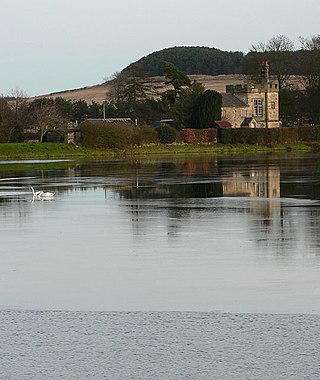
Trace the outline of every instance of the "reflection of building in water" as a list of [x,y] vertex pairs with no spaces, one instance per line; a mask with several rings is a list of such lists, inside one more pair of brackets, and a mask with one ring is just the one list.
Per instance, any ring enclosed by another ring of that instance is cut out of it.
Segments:
[[255,197],[278,198],[280,197],[280,169],[273,167],[271,168],[254,170],[250,170],[247,174],[237,172],[232,174],[231,176],[223,179],[223,196],[238,196]]
[[[250,208],[255,214],[267,217],[268,219],[263,222],[267,223],[274,224],[275,220],[279,220],[281,207],[280,206],[280,168],[276,167],[272,167],[264,169],[253,169],[246,173],[234,173],[229,177],[224,179],[222,184],[223,190],[223,196],[236,197],[247,197],[252,198],[250,202]],[[267,198],[266,202],[256,198]]]

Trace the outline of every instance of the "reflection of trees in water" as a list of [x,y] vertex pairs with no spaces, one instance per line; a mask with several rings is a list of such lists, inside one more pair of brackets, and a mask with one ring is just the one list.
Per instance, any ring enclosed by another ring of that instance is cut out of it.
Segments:
[[30,214],[31,210],[31,205],[32,207],[31,201],[32,197],[30,200],[15,198],[0,198],[0,219],[2,224],[4,225],[9,221],[7,220],[18,219],[20,223],[21,221],[25,221]]
[[[14,168],[5,168],[0,171],[1,178],[26,178],[18,185],[22,187],[29,186],[30,178],[34,178],[38,184],[50,185],[51,189],[59,194],[76,190],[84,192],[88,190],[106,188],[123,199],[129,199],[128,206],[136,229],[142,228],[143,223],[147,229],[153,222],[152,215],[159,212],[166,221],[168,234],[173,234],[183,226],[188,218],[194,218],[201,213],[205,216],[214,210],[204,203],[206,199],[228,197],[240,198],[245,197],[247,204],[245,208],[229,207],[228,212],[231,218],[234,213],[249,214],[253,238],[257,245],[269,245],[276,248],[279,252],[288,250],[302,233],[309,237],[310,244],[320,247],[320,221],[318,208],[310,206],[301,208],[298,216],[295,211],[297,208],[282,204],[279,198],[299,198],[319,199],[320,189],[320,159],[313,157],[284,158],[272,155],[262,157],[195,157],[158,159],[106,160],[61,163],[50,166],[45,165],[39,166],[30,165]],[[14,213],[23,219],[28,214],[30,205],[24,198],[20,200],[16,198],[0,198],[0,209],[8,215]]]
[[271,216],[254,219],[251,221],[252,229],[252,238],[256,243],[258,247],[269,247],[280,256],[290,256],[292,252],[296,251],[297,247],[301,248],[302,253],[306,254],[311,251],[318,252],[315,248],[320,248],[320,209],[318,205],[311,204],[307,206],[297,205],[290,205],[279,203],[279,208],[277,213],[273,213]]
[[146,186],[137,188],[124,186],[122,189],[120,188],[117,190],[123,198],[130,199],[181,199],[198,198],[221,197],[223,196],[222,191],[222,183],[200,183],[180,184],[151,186]]
[[[240,161],[238,166],[224,165],[224,160],[213,169],[211,163],[202,162],[199,166],[191,160],[179,164],[167,163],[161,165],[162,171],[168,169],[167,184],[157,183],[157,178],[150,184],[143,188],[143,178],[141,188],[121,190],[121,194],[125,198],[155,201],[156,212],[161,212],[166,220],[168,235],[173,235],[185,226],[186,220],[196,217],[200,210],[204,218],[206,213],[213,213],[211,208],[202,208],[203,198],[230,196],[235,197],[246,197],[247,207],[228,207],[228,212],[232,219],[232,214],[249,214],[251,237],[258,247],[264,248],[268,247],[280,255],[289,255],[297,245],[299,239],[303,242],[306,252],[311,246],[320,247],[320,224],[319,211],[310,206],[304,208],[302,214],[298,215],[294,212],[295,207],[281,203],[280,195],[286,197],[295,197],[299,194],[319,196],[318,187],[312,183],[304,184],[294,183],[292,187],[287,184],[280,186],[280,177],[286,178],[286,173],[280,173],[280,161],[272,160],[272,165],[267,166],[268,160],[264,162],[257,160],[245,165],[245,161]],[[181,198],[186,204],[192,200],[194,207],[180,207],[177,203],[173,208],[169,201],[177,202]],[[148,229],[148,223],[152,222],[152,218],[145,219],[140,217],[135,222],[146,223],[145,229]],[[169,202],[159,208],[156,204],[158,200]],[[170,184],[170,172],[175,178],[175,183]],[[296,180],[297,168],[293,172],[293,180]],[[147,211],[152,214],[152,208]],[[302,167],[301,172],[306,171]],[[249,166],[253,163],[253,168]]]

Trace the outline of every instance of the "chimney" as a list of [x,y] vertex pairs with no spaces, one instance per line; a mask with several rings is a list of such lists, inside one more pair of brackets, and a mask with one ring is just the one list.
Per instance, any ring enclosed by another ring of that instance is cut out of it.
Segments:
[[269,79],[269,66],[268,61],[262,61],[261,68],[261,85],[263,89],[268,89]]

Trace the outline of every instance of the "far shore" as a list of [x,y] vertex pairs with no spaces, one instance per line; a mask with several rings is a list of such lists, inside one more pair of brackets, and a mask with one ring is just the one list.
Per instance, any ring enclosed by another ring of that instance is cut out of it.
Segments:
[[217,155],[226,154],[248,154],[261,153],[284,152],[305,152],[320,151],[320,146],[312,144],[292,144],[268,146],[240,144],[234,145],[223,144],[203,145],[176,144],[164,145],[150,145],[131,147],[124,150],[100,149],[90,149],[75,145],[56,143],[2,143],[0,146],[0,160],[7,160],[32,159],[54,159],[63,158],[67,159],[86,158],[104,158],[157,155],[180,155],[203,154]]

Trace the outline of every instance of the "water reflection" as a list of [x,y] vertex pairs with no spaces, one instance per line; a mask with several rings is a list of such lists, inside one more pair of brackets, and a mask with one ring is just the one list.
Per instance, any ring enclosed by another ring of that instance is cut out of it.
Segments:
[[[204,310],[221,308],[229,311],[235,303],[244,311],[294,310],[285,300],[288,293],[299,311],[312,310],[316,293],[313,287],[319,277],[320,217],[320,157],[306,154],[287,156],[275,155],[240,157],[170,157],[154,159],[109,160],[0,164],[0,235],[4,252],[0,256],[0,282],[7,281],[11,285],[0,292],[0,298],[18,304],[26,305],[20,293],[23,280],[38,294],[41,305],[60,307],[98,308],[129,309],[163,309]],[[29,185],[37,189],[52,191],[56,193],[54,200],[34,200]],[[63,297],[63,286],[74,291],[73,297]],[[22,292],[29,306],[37,302]],[[49,301],[45,298],[49,291],[53,294]],[[172,304],[168,300],[168,294],[173,295]],[[43,283],[47,284],[40,295]],[[89,278],[89,283],[82,278]]]

